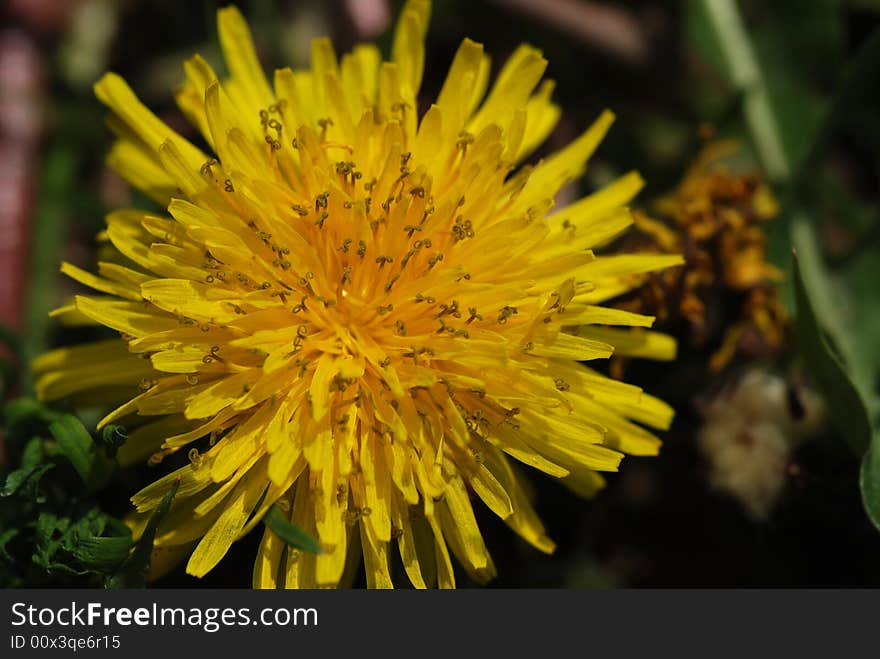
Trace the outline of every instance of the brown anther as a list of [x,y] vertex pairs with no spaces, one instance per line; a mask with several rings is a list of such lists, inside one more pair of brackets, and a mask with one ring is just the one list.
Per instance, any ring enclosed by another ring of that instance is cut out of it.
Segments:
[[454,242],[458,242],[467,238],[472,238],[476,235],[473,229],[471,220],[464,219],[463,216],[458,216],[452,229]]
[[497,322],[502,325],[507,323],[508,319],[512,316],[517,314],[518,312],[516,307],[504,305],[501,309],[498,316]]
[[475,307],[468,307],[469,316],[465,323],[469,324],[475,320],[482,321],[483,319],[482,315],[480,315]]
[[404,256],[401,261],[401,269],[405,268],[409,261],[415,254],[415,250],[410,249]]
[[468,146],[473,143],[475,139],[474,135],[466,131],[462,130],[459,134],[456,143],[456,148],[460,150],[465,154]]
[[459,304],[457,300],[452,300],[451,304],[447,305],[447,304],[439,304],[440,311],[436,317],[440,318],[446,315],[450,315],[456,318],[460,318],[461,314],[459,308]]
[[303,311],[307,311],[306,302],[308,296],[303,296],[300,303],[296,305],[292,308],[292,313],[297,314]]
[[317,120],[317,123],[321,129],[321,140],[325,142],[327,133],[329,126],[333,126],[335,124],[331,118],[322,118]]
[[202,165],[200,169],[201,176],[213,176],[212,167],[220,163],[215,159],[211,158]]

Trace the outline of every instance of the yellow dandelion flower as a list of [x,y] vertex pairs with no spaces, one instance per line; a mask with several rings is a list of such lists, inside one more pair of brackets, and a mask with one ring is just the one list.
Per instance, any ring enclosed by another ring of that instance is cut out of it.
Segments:
[[275,505],[295,524],[321,540],[321,554],[292,551],[268,528],[259,549],[252,580],[256,587],[336,586],[363,558],[368,586],[391,587],[389,564],[394,546],[413,585],[454,587],[453,555],[475,580],[489,579],[494,570],[471,504],[479,499],[523,538],[545,553],[554,549],[522,486],[514,460],[561,479],[576,492],[590,495],[604,482],[598,472],[616,470],[623,454],[655,455],[660,442],[639,424],[666,429],[673,413],[660,401],[577,363],[641,349],[622,326],[650,326],[649,317],[597,305],[625,289],[631,275],[681,263],[677,255],[596,256],[591,250],[632,223],[625,205],[642,185],[635,172],[552,215],[555,193],[579,175],[613,120],[608,111],[566,148],[533,166],[515,166],[549,134],[560,112],[550,99],[553,83],[541,81],[547,63],[536,49],[523,45],[509,59],[488,92],[489,60],[481,45],[466,39],[457,51],[439,96],[422,117],[417,112],[430,2],[412,0],[402,9],[389,62],[372,46],[360,46],[338,59],[328,39],[314,40],[310,70],[278,69],[271,85],[258,62],[248,27],[234,7],[219,11],[219,37],[230,75],[222,80],[200,56],[187,61],[178,103],[211,147],[210,155],[177,134],[147,109],[118,75],[108,74],[96,84],[96,95],[113,111],[112,126],[118,135],[109,161],[129,182],[167,207],[168,214],[129,210],[110,213],[104,235],[117,255],[99,264],[97,276],[65,263],[61,270],[102,295],[81,295],[55,314],[71,322],[92,322],[118,331],[122,338],[57,350],[36,361],[39,395],[47,401],[94,388],[122,403],[99,426],[123,420],[132,431],[119,456],[125,462],[189,452],[190,461],[136,494],[135,535],[176,478],[181,480],[174,504],[157,531],[156,547],[167,556],[190,553],[187,572],[202,577]]

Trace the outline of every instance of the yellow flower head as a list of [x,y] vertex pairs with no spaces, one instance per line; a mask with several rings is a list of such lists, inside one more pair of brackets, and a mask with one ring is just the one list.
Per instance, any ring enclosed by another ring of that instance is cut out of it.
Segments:
[[202,577],[275,505],[295,524],[319,538],[323,551],[316,555],[291,549],[266,529],[253,572],[255,587],[337,586],[363,556],[368,586],[389,587],[393,547],[413,585],[454,587],[453,554],[473,579],[488,580],[495,571],[477,525],[471,501],[480,500],[527,541],[546,553],[555,548],[530,505],[513,462],[523,462],[589,495],[604,482],[598,472],[616,470],[623,454],[655,455],[659,441],[633,421],[665,429],[672,410],[632,386],[614,382],[577,362],[608,357],[616,348],[646,352],[621,326],[650,326],[652,318],[596,305],[626,289],[629,276],[681,262],[676,255],[595,256],[591,250],[632,223],[625,205],[642,185],[635,172],[550,216],[559,187],[580,175],[613,119],[607,111],[571,145],[533,166],[515,166],[547,136],[560,113],[550,99],[552,82],[539,84],[547,63],[536,49],[523,45],[509,58],[487,95],[489,63],[481,45],[466,39],[456,54],[438,98],[420,118],[417,110],[430,3],[410,0],[399,18],[389,62],[372,46],[362,46],[338,59],[328,39],[314,41],[310,70],[277,70],[270,85],[258,62],[248,27],[234,7],[219,11],[219,36],[230,75],[222,80],[198,55],[185,63],[186,81],[176,100],[214,152],[207,155],[151,114],[119,76],[110,73],[96,84],[96,94],[113,112],[112,125],[118,136],[109,161],[131,183],[167,207],[168,214],[129,210],[109,214],[106,235],[115,252],[95,276],[65,263],[63,271],[103,295],[80,296],[55,314],[72,322],[93,322],[120,332],[121,339],[54,351],[36,361],[41,398],[56,399],[94,387],[123,404],[100,422],[124,421],[131,434],[120,455],[123,462],[189,453],[190,461],[134,496],[136,535],[176,478],[180,489],[156,536],[156,548],[189,556],[187,572]]

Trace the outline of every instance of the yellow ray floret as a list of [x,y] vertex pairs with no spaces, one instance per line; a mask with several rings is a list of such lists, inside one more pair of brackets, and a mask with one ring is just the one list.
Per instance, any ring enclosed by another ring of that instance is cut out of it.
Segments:
[[553,209],[558,188],[580,176],[614,118],[606,111],[570,146],[530,167],[517,164],[545,138],[558,118],[541,53],[525,45],[513,54],[490,89],[488,56],[470,39],[462,43],[437,100],[421,118],[417,113],[430,3],[411,0],[400,16],[389,62],[368,45],[338,58],[328,40],[315,41],[309,70],[279,70],[270,84],[260,65],[247,25],[234,7],[219,11],[219,37],[230,75],[221,78],[199,56],[188,61],[177,102],[214,151],[209,156],[161,122],[117,75],[108,74],[95,86],[98,97],[110,108],[119,138],[110,161],[128,181],[167,206],[167,214],[128,210],[110,214],[105,235],[118,253],[94,275],[66,263],[62,270],[96,293],[79,296],[61,312],[117,330],[122,338],[49,353],[36,361],[39,395],[52,400],[90,388],[110,391],[121,406],[100,423],[125,422],[131,432],[120,458],[126,463],[148,458],[153,465],[184,449],[191,461],[133,496],[135,534],[176,478],[181,487],[158,531],[155,545],[171,557],[191,551],[187,572],[202,577],[275,504],[291,521],[319,538],[324,551],[316,556],[290,549],[266,529],[254,569],[255,587],[333,586],[347,583],[362,556],[369,586],[389,587],[393,547],[414,586],[454,586],[453,556],[471,577],[484,582],[495,570],[478,527],[474,504],[481,502],[541,552],[554,549],[521,483],[516,461],[561,479],[580,494],[593,494],[603,483],[598,471],[616,471],[624,453],[654,455],[660,443],[644,426],[667,428],[673,415],[666,405],[630,385],[614,382],[578,362],[607,358],[615,352],[669,359],[675,343],[649,330],[653,318],[596,305],[626,289],[633,275],[678,264],[680,257],[664,255],[606,256],[592,252],[632,223],[626,207],[643,183],[635,172],[561,210]]

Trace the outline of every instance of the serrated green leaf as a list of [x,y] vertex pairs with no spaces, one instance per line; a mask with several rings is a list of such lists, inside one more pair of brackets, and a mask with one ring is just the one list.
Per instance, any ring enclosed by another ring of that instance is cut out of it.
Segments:
[[130,532],[128,536],[104,537],[95,537],[83,538],[74,552],[75,557],[87,568],[97,571],[101,571],[114,568],[124,561],[128,555],[132,543]]
[[843,365],[829,345],[825,337],[825,330],[816,315],[811,297],[804,283],[797,254],[793,258],[793,280],[797,312],[796,329],[799,350],[809,371],[828,403],[832,421],[857,455],[862,456],[870,445],[872,430],[867,407]]
[[20,492],[26,486],[35,489],[41,477],[55,465],[51,463],[44,463],[33,467],[17,469],[8,475],[0,491],[0,498],[7,497]]
[[39,480],[45,472],[54,466],[52,463],[42,463],[44,456],[41,438],[33,438],[24,446],[19,467],[8,474],[0,490],[0,498],[14,494],[20,491],[25,484],[31,490],[35,490]]
[[287,545],[313,553],[321,553],[321,547],[317,540],[302,529],[291,523],[277,506],[272,505],[263,519],[264,524],[284,541]]
[[[132,544],[131,531],[126,525],[114,519],[105,516],[102,524],[101,535],[76,535],[72,553],[84,567],[100,572],[115,569],[127,558]],[[114,535],[102,535],[108,530]]]
[[126,559],[131,543],[131,533],[126,525],[95,508],[91,508],[78,517],[73,519],[46,512],[40,514],[35,525],[35,549],[31,560],[48,572],[59,572],[71,575],[103,574],[114,569]]
[[45,512],[40,514],[36,522],[35,533],[36,538],[35,551],[32,557],[33,562],[46,570],[50,570],[56,567],[54,556],[62,544],[63,535],[69,527],[69,519],[61,518],[51,513]]
[[73,415],[62,415],[49,425],[50,432],[89,490],[94,491],[100,488],[108,479],[113,467],[99,452],[91,436],[80,421]]

